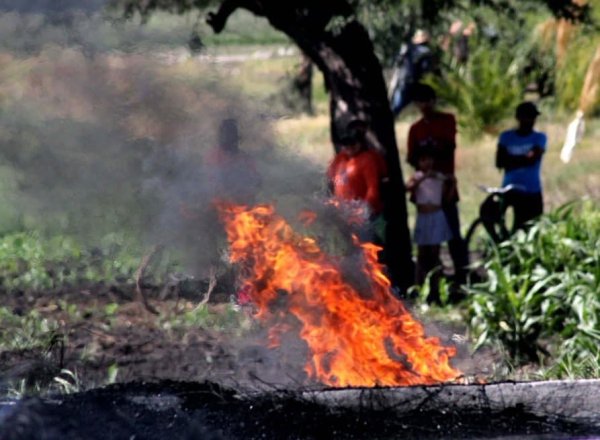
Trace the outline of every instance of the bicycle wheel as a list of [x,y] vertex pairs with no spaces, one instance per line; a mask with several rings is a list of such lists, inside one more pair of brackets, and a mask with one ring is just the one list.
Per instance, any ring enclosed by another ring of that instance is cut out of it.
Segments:
[[465,237],[469,256],[470,265],[487,260],[493,241],[493,240],[488,231],[481,218],[478,218],[471,224]]

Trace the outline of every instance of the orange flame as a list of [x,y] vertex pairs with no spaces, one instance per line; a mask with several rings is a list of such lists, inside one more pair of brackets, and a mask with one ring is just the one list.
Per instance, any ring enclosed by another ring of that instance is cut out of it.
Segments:
[[[257,309],[256,317],[262,321],[279,323],[270,330],[271,345],[277,346],[280,334],[288,330],[282,320],[290,312],[302,325],[300,336],[307,342],[311,355],[304,369],[310,377],[330,386],[390,386],[438,383],[455,379],[461,374],[449,365],[449,360],[455,353],[455,347],[443,347],[437,338],[425,337],[423,327],[390,292],[390,283],[377,260],[378,246],[355,242],[361,251],[361,270],[368,284],[366,289],[359,290],[346,282],[334,260],[322,252],[315,240],[295,233],[287,222],[276,214],[273,205],[262,205],[251,207],[219,203],[218,208],[223,219],[230,244],[230,257],[232,262],[244,264],[248,270],[242,282]],[[281,290],[287,293],[283,309],[273,306],[281,300]]]

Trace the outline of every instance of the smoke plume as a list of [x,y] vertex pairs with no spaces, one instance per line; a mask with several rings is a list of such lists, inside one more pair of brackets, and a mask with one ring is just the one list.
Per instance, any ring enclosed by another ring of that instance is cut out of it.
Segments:
[[[224,245],[224,233],[211,205],[231,188],[246,187],[236,202],[243,203],[278,202],[293,211],[299,200],[309,198],[320,189],[323,180],[319,171],[279,147],[271,131],[269,119],[223,81],[216,71],[194,62],[171,66],[160,65],[147,56],[104,53],[89,55],[76,48],[48,47],[35,56],[24,58],[5,53],[0,56],[1,77],[0,159],[5,169],[5,189],[11,188],[10,203],[30,225],[77,234],[91,243],[112,232],[125,232],[144,249],[158,244],[178,251],[190,271],[201,270],[216,259]],[[237,121],[242,152],[260,177],[260,184],[249,188],[244,167],[222,168],[208,159],[217,147],[219,126],[224,118]],[[226,183],[215,185],[215,179]]]

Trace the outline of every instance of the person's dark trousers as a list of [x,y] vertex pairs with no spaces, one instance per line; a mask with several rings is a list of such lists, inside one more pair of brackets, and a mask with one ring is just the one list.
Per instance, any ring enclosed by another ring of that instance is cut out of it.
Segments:
[[392,105],[392,111],[395,117],[397,117],[412,101],[412,92],[411,85],[405,85],[397,88],[393,93],[391,101]]
[[525,223],[543,214],[543,197],[542,193],[527,193],[519,191],[512,191],[506,194],[506,202],[508,206],[512,206],[514,217],[513,231],[523,228]]
[[464,284],[466,281],[466,273],[469,262],[469,258],[466,243],[461,234],[460,225],[460,221],[457,203],[448,203],[443,206],[443,211],[452,233],[453,237],[448,243],[449,250],[451,255],[455,272],[455,281],[460,284]]

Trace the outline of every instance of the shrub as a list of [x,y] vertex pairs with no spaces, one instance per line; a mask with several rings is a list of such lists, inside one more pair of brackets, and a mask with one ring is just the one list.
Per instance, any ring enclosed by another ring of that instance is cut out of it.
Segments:
[[491,251],[492,258],[483,264],[487,275],[485,281],[469,286],[468,306],[471,329],[477,338],[476,347],[500,341],[516,362],[536,360],[540,351],[554,356],[559,363],[567,360],[600,359],[600,313],[600,213],[597,205],[590,202],[568,204],[541,218],[527,232],[519,231],[510,239]]
[[520,74],[521,68],[521,58],[517,56],[506,47],[486,43],[478,46],[472,53],[467,64],[446,68],[447,72],[442,78],[430,77],[425,81],[434,87],[441,101],[448,104],[456,109],[458,123],[464,133],[472,137],[484,132],[496,134],[500,131],[499,124],[508,117],[513,115],[515,107],[521,99],[525,84]]

